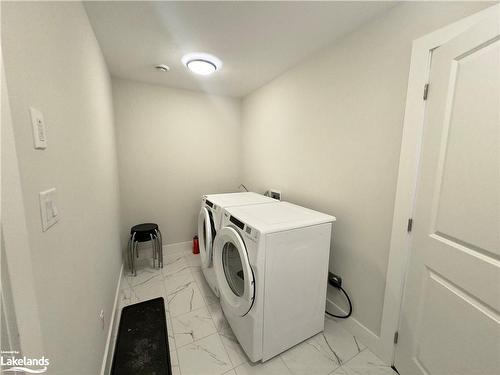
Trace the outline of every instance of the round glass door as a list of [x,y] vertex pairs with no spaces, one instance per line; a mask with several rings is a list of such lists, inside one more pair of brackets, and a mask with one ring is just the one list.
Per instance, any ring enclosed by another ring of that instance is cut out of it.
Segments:
[[212,246],[214,235],[212,228],[212,221],[210,213],[206,207],[202,207],[199,214],[198,219],[198,229],[199,245],[201,262],[202,266],[206,267],[210,267],[212,260]]
[[234,313],[240,316],[244,316],[250,309],[253,303],[254,295],[254,279],[252,270],[249,263],[247,251],[243,240],[236,230],[230,227],[225,227],[218,232],[213,249],[213,255],[214,267],[219,287],[220,294],[228,306],[233,309]]
[[240,256],[238,251],[235,245],[231,242],[226,242],[222,249],[222,261],[224,272],[227,282],[233,293],[239,297],[242,297],[244,292],[244,277],[243,268]]

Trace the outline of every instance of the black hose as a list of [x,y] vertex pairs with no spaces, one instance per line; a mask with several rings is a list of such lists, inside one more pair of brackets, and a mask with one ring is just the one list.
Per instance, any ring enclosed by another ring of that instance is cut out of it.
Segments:
[[352,312],[352,304],[350,299],[346,291],[340,286],[337,288],[342,291],[346,298],[348,302],[349,306],[349,310],[347,314],[343,316],[332,314],[325,310],[325,313],[330,316],[341,319],[345,319],[351,316]]

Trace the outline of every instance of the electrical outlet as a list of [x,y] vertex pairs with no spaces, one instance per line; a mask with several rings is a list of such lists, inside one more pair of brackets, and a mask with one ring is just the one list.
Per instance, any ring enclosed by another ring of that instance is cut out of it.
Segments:
[[276,190],[274,189],[270,189],[269,191],[269,195],[270,197],[279,201],[281,201],[281,191]]
[[328,281],[330,285],[336,288],[340,288],[342,285],[342,278],[339,276],[330,272],[329,271],[328,277]]
[[99,318],[101,321],[102,326],[102,330],[104,330],[105,326],[104,315],[104,311],[102,308],[100,311]]

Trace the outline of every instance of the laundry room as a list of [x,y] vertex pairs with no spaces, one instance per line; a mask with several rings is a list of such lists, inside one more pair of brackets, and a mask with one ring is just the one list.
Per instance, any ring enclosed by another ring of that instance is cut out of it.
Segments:
[[500,73],[500,4],[496,1],[57,1],[1,1],[1,291],[0,373],[43,373],[59,375],[193,374],[460,375],[500,373]]

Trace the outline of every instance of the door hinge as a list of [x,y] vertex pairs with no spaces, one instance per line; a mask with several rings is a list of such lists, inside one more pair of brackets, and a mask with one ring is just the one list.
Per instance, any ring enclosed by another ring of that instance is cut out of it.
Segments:
[[394,338],[393,340],[394,344],[397,344],[398,342],[399,334],[397,330],[394,334]]
[[424,101],[427,100],[429,89],[429,83],[427,83],[424,85],[423,98]]
[[411,218],[408,219],[407,227],[407,231],[409,234],[412,230],[413,224],[413,219]]

